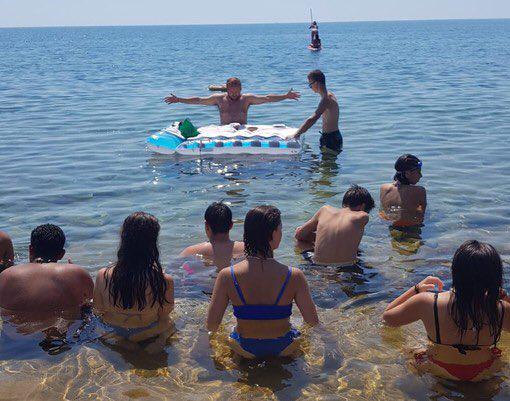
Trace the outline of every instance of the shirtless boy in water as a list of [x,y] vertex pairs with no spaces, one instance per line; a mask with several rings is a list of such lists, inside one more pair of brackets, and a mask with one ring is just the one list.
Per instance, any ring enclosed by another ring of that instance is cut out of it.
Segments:
[[327,90],[325,75],[319,70],[313,70],[308,75],[309,86],[313,92],[318,93],[321,97],[318,107],[315,111],[301,126],[293,136],[297,139],[312,127],[322,115],[322,130],[320,140],[320,144],[321,150],[329,150],[337,153],[342,150],[343,143],[343,139],[338,127],[339,115],[339,107],[337,99],[333,93]]
[[222,94],[214,95],[207,97],[180,98],[172,94],[164,99],[167,104],[180,103],[199,105],[217,106],[220,113],[220,123],[223,125],[234,123],[247,124],[247,120],[248,110],[251,105],[257,105],[266,103],[277,102],[287,99],[299,100],[300,94],[291,90],[285,94],[281,95],[270,94],[266,95],[241,94],[242,87],[241,82],[238,78],[233,77],[228,79],[226,83],[227,94]]
[[180,256],[200,255],[212,261],[217,268],[218,273],[222,269],[230,265],[232,258],[244,254],[244,243],[230,240],[229,233],[233,226],[232,217],[232,213],[229,207],[221,202],[213,202],[206,210],[204,218],[205,220],[205,229],[209,242],[205,242],[187,247],[181,252]]
[[365,188],[354,185],[344,195],[341,209],[327,205],[322,207],[312,218],[303,225],[297,228],[295,235],[296,240],[307,243],[314,243],[314,256],[313,261],[320,264],[353,265],[357,258],[358,249],[364,232],[364,228],[369,220],[369,212],[374,208],[374,201],[370,194]]
[[396,161],[395,166],[396,172],[393,183],[383,184],[380,189],[380,199],[382,210],[381,215],[385,220],[393,220],[393,226],[410,226],[422,224],[427,204],[426,195],[426,191],[424,187],[416,185],[422,177],[421,171],[422,163],[416,156],[409,154],[404,154]]
[[71,263],[58,263],[63,257],[65,253],[65,236],[60,227],[50,224],[45,224],[32,230],[29,251],[30,263],[11,267],[0,274],[0,307],[15,313],[21,313],[25,316],[33,315],[35,320],[42,320],[53,315],[57,312],[63,312],[78,313],[81,306],[85,305],[92,297],[94,284],[90,275],[85,269]]

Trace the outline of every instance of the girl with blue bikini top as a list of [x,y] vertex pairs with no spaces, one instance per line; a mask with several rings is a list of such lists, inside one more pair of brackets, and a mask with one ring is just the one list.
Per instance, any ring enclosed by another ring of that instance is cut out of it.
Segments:
[[155,337],[163,344],[171,332],[173,326],[168,315],[174,307],[173,282],[171,277],[163,272],[159,259],[159,253],[157,243],[160,228],[158,220],[152,215],[142,212],[136,212],[125,218],[121,232],[121,239],[116,263],[109,267],[100,270],[96,278],[94,293],[94,307],[97,313],[108,328],[119,337],[136,342]]
[[294,340],[300,333],[292,328],[290,323],[293,301],[297,305],[306,323],[312,326],[318,324],[317,313],[304,274],[298,269],[292,268],[280,263],[273,258],[273,251],[278,248],[282,237],[281,219],[279,210],[272,206],[260,206],[249,211],[245,218],[244,229],[244,237],[246,260],[226,268],[221,271],[217,277],[207,317],[207,327],[209,331],[217,331],[228,304],[232,303],[237,323],[230,337],[230,344],[234,351],[246,358],[288,355],[295,351]]

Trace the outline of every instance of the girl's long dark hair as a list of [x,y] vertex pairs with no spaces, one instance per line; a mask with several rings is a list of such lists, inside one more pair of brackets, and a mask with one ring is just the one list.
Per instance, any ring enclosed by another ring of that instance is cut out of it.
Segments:
[[[121,239],[117,255],[117,262],[107,270],[111,270],[110,279],[106,279],[106,285],[114,305],[118,305],[124,309],[131,309],[136,305],[141,312],[149,302],[151,307],[157,302],[162,306],[166,302],[165,293],[167,289],[167,285],[159,258],[159,252],[157,243],[160,226],[158,220],[150,214],[142,212],[135,212],[126,218],[123,224],[121,232]],[[145,298],[148,288],[153,297],[150,301]]]
[[452,272],[454,296],[450,306],[450,313],[458,328],[461,338],[471,326],[477,332],[477,336],[484,325],[488,324],[491,335],[495,341],[499,340],[502,316],[498,308],[502,283],[502,261],[497,251],[489,244],[473,240],[464,242],[457,250],[452,261]]
[[243,238],[245,246],[245,256],[257,256],[265,258],[271,258],[273,254],[270,244],[271,239],[274,232],[281,223],[281,213],[275,206],[263,205],[250,210],[245,217],[244,226],[244,234]]

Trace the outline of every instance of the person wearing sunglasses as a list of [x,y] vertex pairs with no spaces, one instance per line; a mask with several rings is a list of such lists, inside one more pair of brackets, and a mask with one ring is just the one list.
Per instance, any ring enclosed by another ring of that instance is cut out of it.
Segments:
[[387,220],[393,221],[393,226],[397,227],[416,226],[422,223],[427,203],[426,198],[426,191],[424,187],[415,185],[420,181],[422,174],[422,162],[415,156],[411,154],[404,154],[398,158],[395,164],[395,168],[396,172],[392,183],[383,184],[380,189],[381,217]]
[[321,151],[338,153],[342,150],[343,144],[343,139],[338,127],[339,113],[339,107],[337,99],[335,95],[327,90],[325,76],[323,72],[319,70],[313,70],[308,75],[308,84],[310,89],[322,97],[317,108],[313,114],[304,122],[294,135],[296,139],[306,132],[315,124],[318,119],[322,116],[322,130],[320,140]]

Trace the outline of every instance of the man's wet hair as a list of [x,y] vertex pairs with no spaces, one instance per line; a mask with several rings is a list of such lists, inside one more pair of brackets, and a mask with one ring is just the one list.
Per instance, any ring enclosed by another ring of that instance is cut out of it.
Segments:
[[352,185],[346,192],[343,197],[342,206],[345,207],[356,207],[364,204],[364,211],[368,213],[373,209],[375,205],[374,200],[369,192],[366,188],[356,185]]
[[59,255],[64,249],[66,238],[62,229],[58,226],[51,224],[45,224],[37,227],[32,231],[30,243],[34,257],[39,258],[46,262],[56,262]]
[[237,86],[241,86],[241,80],[239,78],[235,77],[230,77],[232,78],[228,78],[226,82],[226,86],[232,86],[230,85]]
[[232,214],[231,210],[227,205],[222,202],[214,202],[210,205],[209,205],[205,212],[204,218],[214,234],[224,233],[228,233],[230,231],[232,224]]
[[312,71],[308,74],[308,78],[315,82],[322,83],[320,84],[324,84],[326,83],[326,79],[324,74],[322,71],[317,69]]

